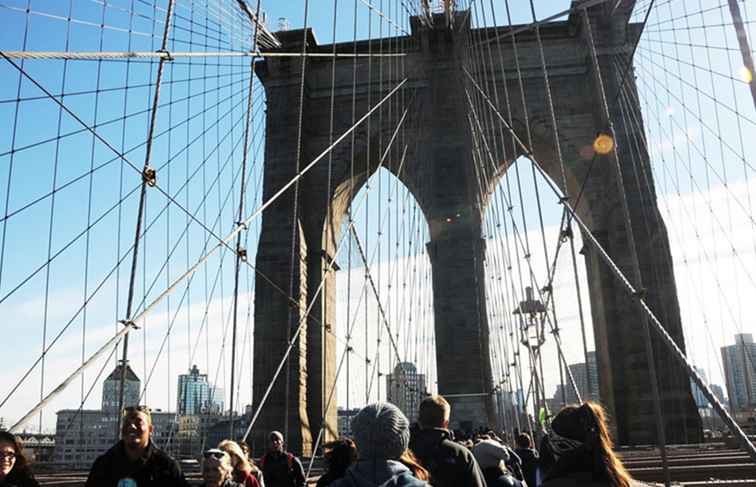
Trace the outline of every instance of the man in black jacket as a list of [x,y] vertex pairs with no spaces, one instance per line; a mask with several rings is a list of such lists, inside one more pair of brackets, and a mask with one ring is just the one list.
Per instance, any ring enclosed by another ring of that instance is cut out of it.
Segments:
[[428,469],[431,475],[430,483],[435,487],[487,487],[483,475],[473,455],[467,448],[452,441],[452,436],[448,429],[451,408],[447,401],[440,395],[426,397],[420,404],[418,421],[421,429],[413,432],[410,443],[410,448],[420,460],[423,466]]
[[272,431],[269,436],[269,448],[267,453],[263,457],[260,462],[260,467],[263,473],[263,477],[266,487],[304,487],[306,483],[304,470],[302,464],[298,458],[291,453],[284,450],[284,439],[282,434],[277,431]]
[[539,462],[539,457],[538,453],[534,448],[530,436],[525,433],[520,433],[516,439],[517,447],[515,451],[522,461],[522,469],[524,477],[529,486],[536,486],[537,472]]
[[89,474],[85,487],[188,487],[189,485],[175,460],[155,446],[150,439],[153,427],[149,410],[143,407],[130,407],[125,409],[120,441],[104,454],[96,459]]

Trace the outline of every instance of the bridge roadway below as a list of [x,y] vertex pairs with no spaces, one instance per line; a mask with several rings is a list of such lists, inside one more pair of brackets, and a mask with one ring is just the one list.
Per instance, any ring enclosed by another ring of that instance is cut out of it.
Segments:
[[[719,448],[703,448],[693,449],[689,447],[673,448],[668,448],[668,455],[672,481],[676,485],[688,487],[709,486],[745,487],[745,486],[756,487],[756,467],[745,452],[740,450]],[[654,448],[619,451],[623,462],[635,479],[652,484],[663,485],[663,474],[660,457]],[[56,473],[37,475],[40,485],[52,487],[83,487],[86,479],[86,472],[60,472]],[[313,486],[323,470],[322,461],[317,458],[308,484]],[[201,485],[200,476],[197,467],[185,470],[192,485]],[[307,466],[307,459],[302,462]]]

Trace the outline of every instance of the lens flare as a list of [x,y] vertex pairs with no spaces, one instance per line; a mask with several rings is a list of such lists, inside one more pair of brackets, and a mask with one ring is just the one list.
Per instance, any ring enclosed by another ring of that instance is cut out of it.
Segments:
[[598,154],[603,155],[607,155],[613,150],[614,146],[614,140],[610,135],[606,134],[599,134],[594,141],[593,146],[594,151]]
[[746,83],[751,83],[753,80],[753,73],[745,66],[741,66],[739,69],[739,74],[741,79]]

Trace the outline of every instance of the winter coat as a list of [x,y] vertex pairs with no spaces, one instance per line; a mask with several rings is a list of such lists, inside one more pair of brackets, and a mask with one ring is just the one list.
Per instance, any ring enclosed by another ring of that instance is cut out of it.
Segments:
[[344,477],[330,484],[330,487],[418,487],[429,486],[426,482],[420,480],[414,477],[409,469],[398,461],[378,459],[372,459],[370,460],[362,460],[351,466],[346,472]]
[[263,473],[264,480],[267,487],[304,487],[305,483],[305,475],[303,467],[299,459],[291,453],[285,452],[272,451],[265,454],[260,461],[259,465]]
[[539,460],[537,451],[529,448],[515,448],[515,453],[520,457],[523,476],[529,487],[536,487],[536,479]]
[[39,484],[34,477],[28,465],[21,467],[15,466],[9,473],[4,480],[0,481],[0,487],[39,487]]
[[469,450],[451,440],[451,435],[448,430],[437,428],[423,429],[413,432],[410,443],[410,448],[425,468],[429,470],[431,477],[430,481],[436,487],[485,487],[486,483],[477,462]]
[[85,487],[117,487],[121,479],[132,479],[138,487],[189,487],[177,461],[150,443],[141,459],[132,462],[127,456],[123,443],[120,441],[104,454],[96,459],[90,471]]
[[524,484],[508,471],[504,471],[499,467],[490,467],[482,470],[487,486],[488,487],[523,487]]
[[243,487],[260,487],[259,483],[256,477],[251,472],[247,472],[240,470],[235,470],[233,473],[233,480]]

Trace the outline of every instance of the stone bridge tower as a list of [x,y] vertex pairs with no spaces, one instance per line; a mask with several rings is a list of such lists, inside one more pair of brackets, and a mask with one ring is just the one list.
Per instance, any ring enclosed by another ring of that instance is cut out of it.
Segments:
[[[326,437],[336,435],[336,404],[323,411],[336,374],[335,340],[324,330],[344,325],[335,323],[335,274],[326,270],[335,251],[348,205],[377,166],[404,108],[408,108],[401,146],[386,152],[384,165],[413,193],[426,218],[431,236],[427,246],[432,266],[439,393],[457,395],[488,393],[493,390],[484,282],[485,241],[480,237],[487,198],[476,181],[467,93],[474,90],[463,69],[473,69],[469,55],[491,47],[493,59],[503,60],[487,67],[488,91],[510,92],[513,124],[522,140],[526,140],[525,121],[529,120],[535,157],[566,195],[577,195],[589,164],[579,154],[604,127],[591,57],[579,14],[541,27],[566,170],[567,185],[564,189],[555,151],[536,37],[531,29],[517,35],[518,56],[525,85],[525,108],[521,100],[511,41],[471,45],[509,32],[503,28],[471,31],[467,12],[460,12],[450,28],[440,16],[432,30],[413,19],[411,35],[393,40],[405,53],[402,70],[384,71],[381,85],[378,69],[368,69],[369,59],[341,58],[336,62],[334,132],[336,137],[353,126],[352,101],[358,118],[406,78],[399,103],[394,101],[334,149],[332,160],[320,162],[264,212],[256,263],[255,348],[254,401],[260,402],[287,347],[287,342],[311,305],[311,314],[268,398],[251,438],[259,452],[269,430],[287,428],[289,448],[309,454],[325,416]],[[589,245],[585,249],[602,400],[615,423],[619,444],[646,444],[655,442],[655,426],[641,323],[633,303]],[[657,206],[648,155],[633,163],[629,142],[632,128],[622,124],[615,104],[611,106],[644,283],[652,306],[677,342],[684,346],[668,239]],[[267,200],[296,174],[301,68],[300,58],[269,58],[256,68],[267,95],[267,127],[263,200]],[[632,275],[630,256],[614,174],[609,163],[599,161],[589,174],[578,212],[626,275]],[[304,167],[330,145],[331,58],[311,58],[307,61],[304,91],[300,167]],[[668,442],[698,441],[702,427],[691,396],[688,378],[659,343],[654,343]],[[618,57],[630,50],[639,29],[628,23],[632,2],[625,1],[612,13],[602,5],[589,9],[604,81],[610,98],[617,92]],[[475,427],[495,423],[493,403],[483,395],[452,399],[452,423]],[[501,157],[491,174],[501,175],[518,155],[507,142],[492,148]],[[300,30],[278,33],[285,52],[300,52],[306,33]],[[312,31],[306,34],[307,51],[331,53],[333,46],[319,45]],[[358,53],[378,52],[378,40],[357,42]],[[352,42],[336,46],[337,52],[351,53],[355,47]],[[629,76],[630,92],[635,93],[633,77]],[[280,291],[291,293],[298,306]],[[507,113],[502,99],[498,109]]]

